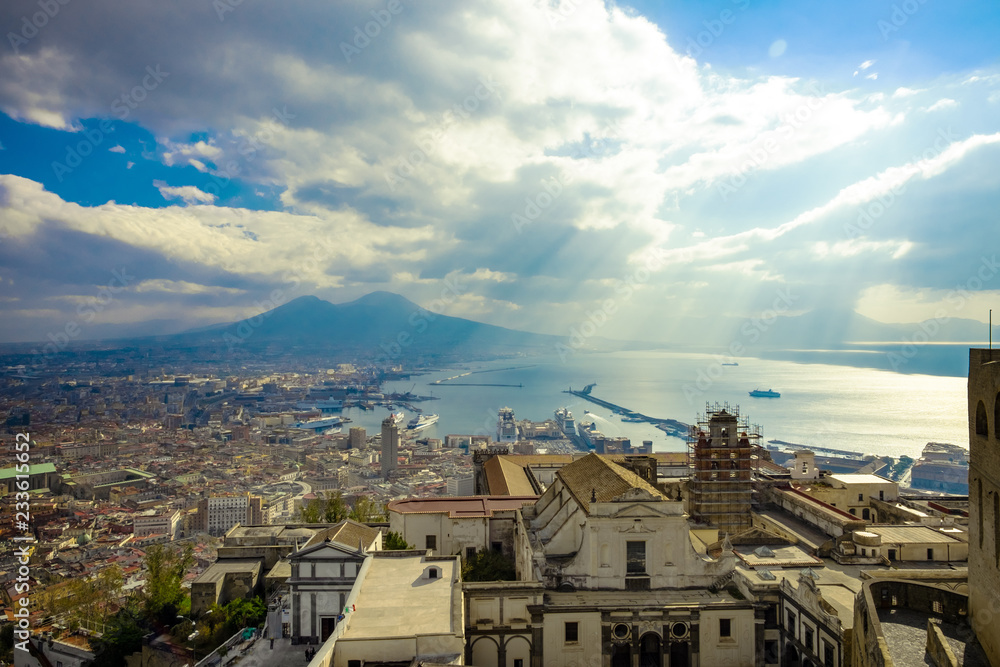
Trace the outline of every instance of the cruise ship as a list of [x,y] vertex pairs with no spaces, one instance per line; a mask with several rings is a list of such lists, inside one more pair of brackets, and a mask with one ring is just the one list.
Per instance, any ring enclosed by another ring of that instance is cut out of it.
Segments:
[[554,414],[555,418],[561,429],[565,434],[571,436],[576,434],[576,423],[573,415],[568,408],[563,407],[556,410]]
[[339,427],[344,423],[342,417],[331,417],[329,418],[322,418],[294,424],[294,428],[308,430],[312,430],[318,432],[334,428]]
[[771,389],[765,391],[763,390],[756,389],[748,393],[752,397],[759,397],[776,398],[780,397],[780,393],[776,392]]
[[437,422],[440,415],[432,414],[430,415],[419,415],[410,420],[407,425],[409,429],[416,430],[420,430],[431,426]]
[[343,401],[331,399],[318,399],[311,401],[301,401],[296,404],[297,409],[317,409],[322,412],[335,411],[340,411],[343,407]]

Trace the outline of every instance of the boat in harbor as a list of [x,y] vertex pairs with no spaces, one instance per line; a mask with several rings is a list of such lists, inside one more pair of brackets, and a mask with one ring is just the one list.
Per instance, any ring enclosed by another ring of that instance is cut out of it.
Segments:
[[738,362],[725,362],[720,365],[724,366],[739,366]]
[[408,422],[407,427],[412,430],[421,430],[430,427],[438,421],[440,415],[433,414],[429,415],[419,415],[415,417]]
[[397,425],[401,423],[405,420],[405,415],[401,410],[400,412],[396,412],[391,415],[394,421]]
[[343,401],[331,399],[316,399],[318,400],[306,401],[301,401],[295,404],[298,409],[317,409],[322,412],[339,411],[343,408]]
[[345,422],[341,417],[330,417],[295,423],[294,428],[306,430],[312,430],[318,433],[339,427]]
[[780,398],[780,393],[772,390],[773,389],[763,390],[756,389],[749,392],[750,397]]

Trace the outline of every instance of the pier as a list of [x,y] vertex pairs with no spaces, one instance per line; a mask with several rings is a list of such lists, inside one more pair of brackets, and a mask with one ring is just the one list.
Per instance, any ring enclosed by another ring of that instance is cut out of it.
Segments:
[[438,382],[428,383],[439,386],[469,386],[492,387],[506,387],[523,388],[523,383],[513,384],[487,383],[456,383],[441,381],[436,381]]
[[614,403],[592,396],[590,391],[594,385],[590,384],[583,391],[577,391],[570,389],[566,390],[562,393],[567,393],[589,401],[630,418],[634,420],[653,424],[668,435],[685,439],[689,434],[689,425],[674,419],[652,417],[629,409]]

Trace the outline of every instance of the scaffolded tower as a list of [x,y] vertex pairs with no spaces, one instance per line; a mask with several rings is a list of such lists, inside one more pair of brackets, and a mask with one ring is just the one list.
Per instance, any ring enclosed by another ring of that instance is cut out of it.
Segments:
[[758,469],[761,432],[759,425],[751,425],[746,417],[740,417],[739,406],[717,403],[713,405],[707,404],[705,414],[689,429],[688,445],[690,474],[689,513],[695,521],[717,527],[722,534],[735,534],[750,528],[754,477]]

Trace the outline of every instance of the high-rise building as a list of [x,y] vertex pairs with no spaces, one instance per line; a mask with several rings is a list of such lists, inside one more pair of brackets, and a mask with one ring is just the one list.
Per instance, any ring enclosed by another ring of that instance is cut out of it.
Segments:
[[361,427],[351,427],[349,432],[350,444],[350,449],[360,449],[364,447],[367,437],[366,430]]
[[398,464],[399,432],[398,426],[391,414],[383,420],[381,427],[381,472],[383,479],[388,479],[392,471],[396,469]]
[[970,349],[968,389],[968,405],[970,449],[969,478],[969,555],[968,572],[972,625],[982,647],[993,665],[1000,665],[1000,558],[1000,437],[1000,350],[986,349]]

